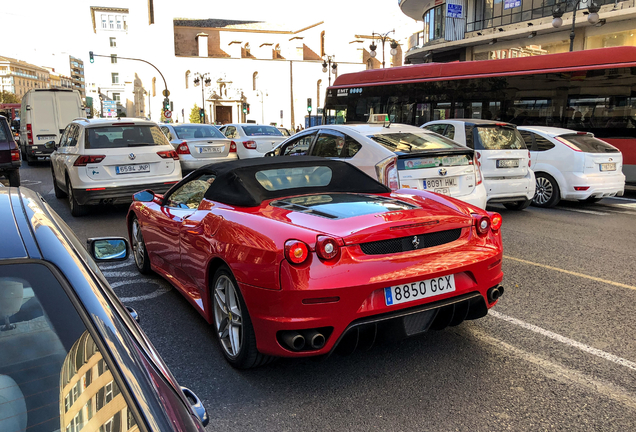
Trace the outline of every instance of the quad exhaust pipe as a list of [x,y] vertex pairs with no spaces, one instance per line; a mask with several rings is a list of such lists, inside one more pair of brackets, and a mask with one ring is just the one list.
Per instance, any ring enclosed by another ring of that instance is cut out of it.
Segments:
[[504,287],[500,285],[499,286],[491,287],[487,292],[487,298],[489,303],[493,303],[496,301],[503,295],[504,291]]
[[325,346],[326,340],[325,336],[321,333],[315,330],[308,330],[304,332],[305,339],[311,348],[317,350]]
[[296,331],[285,331],[281,336],[282,341],[284,342],[287,347],[293,351],[298,351],[302,350],[305,346],[305,339],[303,335]]
[[324,334],[314,329],[307,329],[309,330],[297,331],[286,331],[281,333],[280,338],[286,347],[292,351],[311,350],[317,350],[322,348],[325,346],[326,340]]

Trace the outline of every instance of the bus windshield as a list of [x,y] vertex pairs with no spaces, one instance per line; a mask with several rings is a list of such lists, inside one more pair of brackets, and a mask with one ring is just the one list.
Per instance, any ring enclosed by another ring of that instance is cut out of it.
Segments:
[[370,135],[369,137],[391,151],[402,153],[412,153],[430,150],[447,149],[461,149],[465,147],[453,141],[437,134],[427,133],[398,132],[394,133]]

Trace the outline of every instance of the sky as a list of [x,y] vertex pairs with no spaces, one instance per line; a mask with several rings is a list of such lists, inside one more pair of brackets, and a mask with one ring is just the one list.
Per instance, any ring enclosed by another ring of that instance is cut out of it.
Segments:
[[[419,28],[415,21],[407,17],[400,11],[397,0],[323,0],[319,1],[297,0],[276,0],[272,1],[254,0],[214,1],[198,0],[154,0],[156,15],[195,19],[200,18],[222,18],[226,19],[264,21],[288,24],[290,29],[324,20],[332,32],[345,31],[350,35],[352,30],[359,34],[385,33],[396,28],[398,34],[411,34]],[[125,7],[147,4],[147,0],[54,0],[5,0],[0,12],[0,19],[5,37],[0,47],[0,55],[21,59],[42,66],[55,62],[52,53],[67,53],[88,61],[89,45],[81,36],[91,32],[90,6]],[[150,40],[143,49],[161,50],[165,43],[172,43],[172,35],[167,35],[167,40]]]

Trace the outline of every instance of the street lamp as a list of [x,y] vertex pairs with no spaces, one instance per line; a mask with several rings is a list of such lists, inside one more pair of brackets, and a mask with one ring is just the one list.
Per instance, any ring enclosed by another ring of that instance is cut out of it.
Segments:
[[261,124],[265,124],[264,119],[264,101],[263,96],[268,96],[268,94],[269,93],[265,92],[265,95],[262,90],[258,90],[256,95],[260,95],[261,100],[261,104],[262,120]]
[[332,56],[326,55],[327,59],[328,60],[323,60],[322,69],[323,73],[329,72],[329,86],[331,86],[331,73],[333,72],[334,76],[337,73],[337,69],[338,65],[336,64],[334,60],[332,63],[332,59],[336,56]]
[[373,32],[372,35],[374,38],[374,40],[369,47],[370,49],[370,56],[375,58],[377,54],[376,51],[377,47],[375,43],[376,36],[382,43],[382,56],[383,58],[382,63],[382,67],[385,68],[385,45],[386,41],[391,40],[390,47],[391,47],[390,54],[393,56],[397,55],[398,43],[394,39],[387,37],[391,33],[395,34],[395,30],[392,30],[386,33],[382,34]]
[[202,105],[203,113],[201,121],[203,123],[205,123],[205,104],[204,87],[208,87],[211,83],[211,79],[209,77],[209,73],[202,74],[198,72],[193,76],[195,76],[194,83],[195,87],[201,84],[202,96]]
[[553,19],[552,24],[554,28],[558,28],[562,26],[563,22],[562,17],[566,10],[569,4],[573,6],[572,19],[572,25],[570,35],[570,46],[569,51],[572,52],[575,35],[576,12],[581,3],[585,4],[590,1],[588,8],[588,17],[587,19],[590,24],[595,25],[599,22],[599,14],[600,6],[592,0],[565,0],[560,4],[555,6],[553,10]]

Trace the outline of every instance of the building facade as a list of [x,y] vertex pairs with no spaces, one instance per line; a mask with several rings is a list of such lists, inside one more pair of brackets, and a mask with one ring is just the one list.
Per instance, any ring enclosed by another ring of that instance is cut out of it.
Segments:
[[36,66],[26,62],[12,58],[0,56],[0,91],[5,91],[13,93],[20,99],[31,89],[44,88],[50,88],[50,74],[48,70],[42,67]]
[[72,82],[72,88],[77,89],[80,93],[83,100],[86,96],[86,88],[84,69],[84,62],[80,59],[69,55],[69,63]]
[[[405,58],[406,63],[440,62],[495,59],[566,52],[570,50],[570,36],[574,20],[572,51],[617,46],[636,45],[636,5],[634,1],[602,0],[572,2],[553,0],[400,0],[400,7],[404,14],[421,22],[422,29],[410,37]],[[555,11],[558,7],[556,15],[562,12],[560,26],[554,27]],[[598,6],[598,17],[592,14]],[[579,7],[573,12],[574,4]]]

